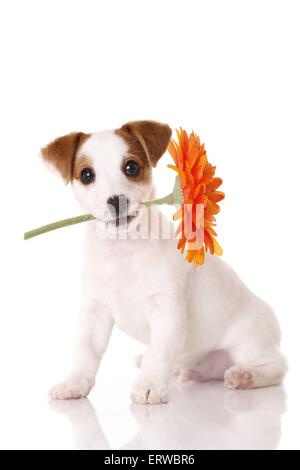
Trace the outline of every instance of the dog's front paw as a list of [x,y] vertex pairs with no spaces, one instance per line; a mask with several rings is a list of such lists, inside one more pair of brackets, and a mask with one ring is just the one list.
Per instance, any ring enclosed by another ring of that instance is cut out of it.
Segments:
[[53,399],[59,400],[76,399],[85,398],[89,393],[94,385],[93,381],[86,377],[71,377],[64,382],[58,384],[51,389],[49,393],[49,397]]
[[168,403],[169,399],[168,387],[164,383],[156,382],[157,381],[138,380],[133,387],[131,395],[131,399],[133,403],[140,404],[155,404]]

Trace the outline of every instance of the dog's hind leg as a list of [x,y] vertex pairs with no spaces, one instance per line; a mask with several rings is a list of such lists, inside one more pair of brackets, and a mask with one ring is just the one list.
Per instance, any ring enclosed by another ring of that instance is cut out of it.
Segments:
[[286,360],[280,351],[281,332],[278,322],[271,308],[266,303],[253,296],[241,312],[239,322],[233,324],[232,326],[224,336],[224,339],[233,361],[233,366],[228,368],[224,373],[225,386],[234,389],[249,389],[265,387],[276,385],[281,383],[287,371],[287,364]]
[[272,386],[280,384],[287,372],[287,364],[285,359],[278,351],[274,356],[260,362],[261,363],[253,364],[242,363],[233,366],[226,370],[224,376],[225,386],[231,389],[243,389],[241,390]]

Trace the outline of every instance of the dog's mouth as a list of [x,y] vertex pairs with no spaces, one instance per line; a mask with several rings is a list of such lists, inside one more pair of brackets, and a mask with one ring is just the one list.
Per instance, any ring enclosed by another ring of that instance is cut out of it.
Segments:
[[126,225],[129,225],[132,221],[138,217],[139,213],[139,211],[136,211],[131,214],[118,215],[116,218],[112,219],[106,221],[107,224],[114,227],[118,227]]

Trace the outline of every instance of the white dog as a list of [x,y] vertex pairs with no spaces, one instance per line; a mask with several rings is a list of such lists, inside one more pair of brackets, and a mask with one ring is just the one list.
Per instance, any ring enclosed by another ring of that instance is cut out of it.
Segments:
[[[80,333],[71,374],[66,381],[54,387],[49,394],[54,399],[85,398],[93,386],[101,359],[107,347],[114,324],[134,338],[147,345],[148,349],[140,360],[141,371],[133,387],[131,398],[135,403],[146,404],[164,403],[168,401],[168,386],[172,375],[181,371],[181,379],[199,381],[224,379],[227,388],[246,389],[275,385],[282,381],[287,369],[286,362],[280,351],[280,328],[271,308],[248,289],[228,266],[217,257],[208,255],[204,266],[198,269],[187,263],[177,249],[174,237],[164,239],[154,223],[148,227],[148,236],[138,236],[140,227],[149,222],[150,209],[139,209],[139,203],[153,197],[152,168],[164,153],[171,137],[171,129],[166,125],[150,121],[137,121],[126,124],[119,129],[91,134],[75,133],[58,138],[42,150],[42,157],[57,169],[66,182],[71,182],[75,195],[85,211],[94,215],[97,220],[87,223],[86,256],[84,271],[84,298],[81,314]],[[158,214],[158,209],[152,209],[151,213]]]

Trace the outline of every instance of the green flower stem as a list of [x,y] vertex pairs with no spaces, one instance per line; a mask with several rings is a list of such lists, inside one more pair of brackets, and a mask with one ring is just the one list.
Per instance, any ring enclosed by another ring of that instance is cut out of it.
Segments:
[[[25,233],[24,236],[24,240],[27,240],[42,234],[61,228],[68,226],[77,224],[88,221],[95,220],[95,217],[90,214],[83,215],[66,219],[43,226]],[[140,207],[149,207],[153,205],[160,205],[164,204],[169,205],[181,205],[183,201],[183,197],[180,182],[178,177],[176,177],[175,184],[172,193],[164,197],[140,203]]]
[[140,204],[140,207],[150,207],[154,205],[164,205],[162,204],[170,205],[174,205],[174,200],[172,192],[171,194],[170,194],[166,196],[165,197],[147,201]]
[[68,226],[77,224],[88,221],[92,220],[95,218],[90,214],[87,214],[79,216],[70,218],[59,221],[46,225],[25,233],[24,236],[24,240],[27,240],[42,234],[61,228]]
[[178,175],[175,180],[175,183],[172,192],[168,195],[162,198],[160,198],[144,202],[143,201],[140,205],[145,207],[149,207],[153,205],[160,205],[164,204],[169,205],[181,205],[183,201],[183,196],[180,181]]

